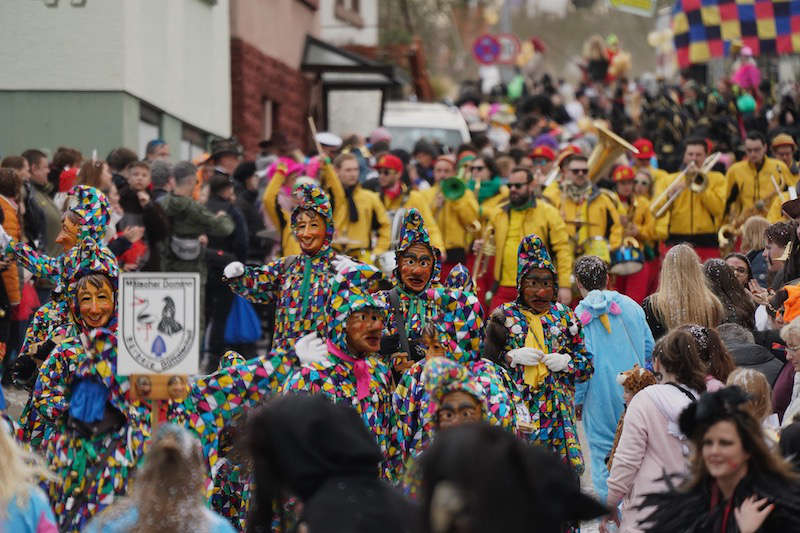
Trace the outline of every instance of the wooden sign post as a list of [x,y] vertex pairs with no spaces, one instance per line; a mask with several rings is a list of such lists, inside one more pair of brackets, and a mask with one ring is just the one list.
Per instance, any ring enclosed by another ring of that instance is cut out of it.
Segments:
[[199,373],[199,351],[201,336],[199,329],[199,297],[200,279],[198,273],[122,273],[120,277],[119,302],[119,314],[120,334],[118,346],[117,374],[130,376],[131,384],[130,395],[132,399],[150,402],[153,432],[159,423],[160,412],[166,400],[182,400],[188,392],[188,375]]

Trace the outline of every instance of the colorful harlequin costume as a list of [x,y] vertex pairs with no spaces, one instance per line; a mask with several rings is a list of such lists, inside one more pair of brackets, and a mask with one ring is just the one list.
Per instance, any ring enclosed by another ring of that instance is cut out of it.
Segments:
[[[213,482],[211,501],[211,508],[216,512],[225,517],[240,530],[244,531],[251,489],[249,476],[242,468],[234,454],[234,444],[236,428],[241,419],[241,415],[236,415],[222,430],[219,436],[218,460],[211,471]],[[223,356],[220,362],[220,370],[247,364],[245,358],[240,354],[234,351],[228,351]]]
[[[81,333],[88,334],[89,328],[83,326],[77,312],[77,294],[67,289],[73,276],[81,277],[87,273],[98,272],[106,274],[111,281],[112,288],[116,291],[118,272],[115,256],[110,250],[93,239],[82,229],[79,243],[58,258],[57,266],[60,277],[52,300],[39,308],[28,330],[21,355],[33,357],[38,366],[38,357],[43,357],[42,368],[48,362],[49,356],[56,352],[61,345],[69,345],[75,341]],[[40,412],[35,406],[37,400],[34,396],[35,386],[20,415],[17,437],[20,441],[29,443],[34,450],[44,451],[43,447],[47,445],[47,439],[52,428],[49,420],[41,417]],[[57,368],[49,368],[50,372],[67,372],[69,367],[60,364]],[[88,193],[99,192],[92,187],[84,187],[79,185],[72,189],[82,187],[81,191]],[[114,313],[108,326],[116,332],[116,313]],[[89,227],[98,230],[99,226],[90,223]]]
[[556,270],[542,241],[537,235],[528,235],[520,242],[517,281],[517,287],[520,294],[523,279],[533,269],[543,269],[552,273],[554,282],[553,301],[546,312],[538,314],[523,304],[520,295],[515,302],[502,305],[492,316],[492,320],[500,316],[506,331],[506,340],[497,360],[505,364],[505,353],[513,349],[529,346],[540,350],[544,353],[561,353],[570,355],[570,360],[563,372],[550,372],[544,364],[533,366],[517,366],[509,370],[529,409],[533,431],[530,435],[530,439],[552,449],[579,474],[584,471],[584,463],[578,439],[574,413],[575,383],[587,380],[593,372],[592,357],[586,350],[580,324],[574,313],[567,307],[555,301],[558,290]]
[[[463,392],[470,395],[479,402],[481,409],[481,419],[487,419],[487,408],[486,399],[483,387],[469,371],[467,367],[444,357],[435,357],[426,361],[421,378],[422,383],[428,400],[428,404],[424,417],[430,422],[435,422],[443,398],[448,394],[454,392]],[[406,464],[402,480],[402,487],[405,493],[416,500],[421,482],[416,456],[411,456]]]
[[374,276],[374,269],[365,265],[359,265],[344,270],[335,276],[330,301],[327,307],[326,337],[328,352],[327,361],[304,364],[286,381],[283,391],[305,391],[315,394],[322,394],[336,401],[351,405],[361,416],[367,426],[373,433],[386,459],[383,468],[384,476],[391,479],[393,475],[388,466],[388,459],[395,454],[389,429],[393,428],[391,402],[391,368],[378,354],[354,354],[348,347],[346,327],[347,319],[354,313],[366,310],[375,310],[385,317],[385,304],[361,289],[365,284],[365,279]]
[[330,284],[335,271],[333,263],[336,255],[331,246],[334,229],[333,218],[330,201],[321,188],[304,182],[294,191],[300,203],[292,213],[291,222],[294,229],[299,214],[307,210],[317,213],[324,219],[326,226],[326,235],[322,246],[314,256],[303,254],[281,258],[259,267],[245,267],[244,274],[228,281],[232,290],[254,302],[264,303],[273,298],[277,299],[273,348],[289,350],[294,346],[294,342],[303,335],[317,331],[320,324],[325,322],[324,311],[329,301],[331,293]]
[[[52,337],[55,330],[64,324],[69,323],[68,306],[65,298],[57,296],[65,292],[64,264],[68,253],[53,257],[39,253],[26,243],[11,241],[6,248],[6,252],[14,255],[21,266],[33,274],[35,278],[43,279],[54,284],[53,298],[37,310],[26,332],[19,356],[33,356],[40,350],[47,339]],[[69,192],[65,203],[70,211],[79,217],[78,243],[88,237],[100,242],[105,234],[110,218],[109,204],[104,194],[96,188],[83,185],[75,185]]]
[[474,289],[471,274],[467,267],[459,263],[452,268],[448,274],[443,284],[445,287],[455,289],[460,289],[467,292],[474,292]]
[[[490,361],[480,358],[483,335],[483,311],[475,295],[471,292],[443,287],[431,287],[431,281],[420,294],[407,291],[400,280],[399,271],[395,270],[394,280],[399,310],[391,309],[391,290],[377,293],[390,309],[387,325],[388,335],[397,335],[394,313],[401,312],[398,323],[406,325],[406,333],[409,340],[419,339],[426,324],[435,324],[443,329],[447,356],[458,363],[465,365],[483,387],[488,406],[488,419],[491,423],[515,430],[515,386],[505,370]],[[432,435],[432,420],[426,417],[429,401],[421,378],[426,362],[422,360],[416,363],[402,375],[393,396],[393,404],[397,418],[397,438],[400,449],[400,465],[424,449]],[[406,214],[400,242],[396,251],[399,257],[414,244],[423,244],[431,250],[434,258],[431,280],[438,279],[440,264],[440,254],[432,245],[419,213],[413,209]]]
[[108,280],[115,293],[119,271],[114,254],[87,237],[67,255],[63,265],[71,317],[79,333],[60,343],[44,363],[34,390],[34,406],[41,417],[49,423],[52,429],[46,436],[46,460],[60,481],[45,484],[62,531],[80,531],[90,518],[125,494],[129,477],[143,453],[145,441],[149,438],[149,412],[126,399],[130,381],[116,374],[116,312],[112,313],[109,324],[105,327],[91,330],[80,317],[77,286],[79,279],[91,274],[103,274]]
[[[79,242],[89,237],[99,242],[103,239],[110,220],[110,213],[108,200],[102,192],[93,187],[82,185],[76,185],[69,190],[65,206],[79,217],[80,221]],[[39,253],[26,243],[11,241],[6,248],[6,252],[13,254],[21,266],[33,274],[35,278],[43,279],[55,284],[62,280],[64,255],[53,257]]]

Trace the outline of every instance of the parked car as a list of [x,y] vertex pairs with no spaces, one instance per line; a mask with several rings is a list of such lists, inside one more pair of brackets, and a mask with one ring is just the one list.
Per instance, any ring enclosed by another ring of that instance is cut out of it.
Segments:
[[453,150],[463,143],[469,142],[470,134],[466,123],[457,108],[438,103],[429,103],[394,101],[386,103],[383,119],[383,126],[388,129],[392,136],[391,148],[401,148],[410,152],[417,141],[423,139],[432,142],[436,142]]

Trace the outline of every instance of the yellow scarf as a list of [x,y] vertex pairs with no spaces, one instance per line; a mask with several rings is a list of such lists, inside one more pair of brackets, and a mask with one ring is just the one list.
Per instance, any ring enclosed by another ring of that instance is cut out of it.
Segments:
[[[545,342],[543,329],[541,320],[542,314],[536,314],[525,310],[521,310],[528,324],[528,328],[524,345],[526,347],[536,348],[544,353],[548,353]],[[523,379],[525,383],[532,387],[539,387],[543,382],[549,371],[547,367],[542,361],[537,364],[530,366],[525,366],[524,371]]]

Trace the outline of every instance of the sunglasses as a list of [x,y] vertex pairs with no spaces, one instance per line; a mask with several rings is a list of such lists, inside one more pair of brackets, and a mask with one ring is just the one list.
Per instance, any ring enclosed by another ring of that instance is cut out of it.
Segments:
[[527,183],[508,183],[508,187],[511,189],[520,189],[525,187],[526,185],[527,187]]
[[580,168],[578,169],[566,169],[570,172],[577,175],[587,175],[590,169],[586,168]]
[[378,170],[378,173],[381,175],[390,175],[393,171],[392,169],[382,168]]
[[635,184],[638,185],[645,186],[649,186],[650,184],[650,182],[646,180],[635,180]]
[[469,169],[471,171],[481,171],[486,169],[488,167],[484,166],[470,166]]

